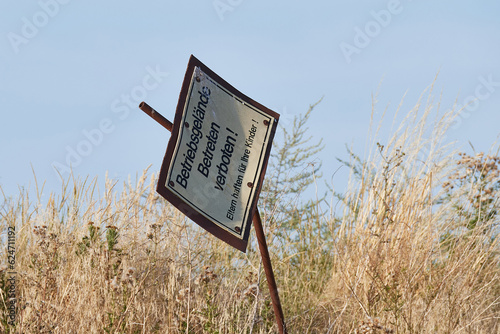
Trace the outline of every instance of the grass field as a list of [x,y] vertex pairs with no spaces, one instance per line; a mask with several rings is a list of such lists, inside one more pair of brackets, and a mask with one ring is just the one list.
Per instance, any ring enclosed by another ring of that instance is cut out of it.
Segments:
[[[500,303],[498,216],[500,180],[498,168],[500,161],[496,153],[468,155],[460,153],[440,142],[458,111],[442,113],[427,95],[413,109],[404,111],[405,120],[386,144],[372,140],[372,152],[362,159],[353,154],[346,163],[351,171],[348,190],[306,203],[298,201],[301,192],[272,181],[277,171],[268,170],[269,187],[260,198],[261,210],[289,333],[500,333]],[[155,193],[157,175],[146,171],[134,181],[123,185],[106,180],[104,190],[95,179],[70,179],[45,204],[23,192],[11,198],[5,198],[1,210],[0,230],[5,237],[9,227],[15,227],[15,260],[17,304],[15,326],[9,325],[8,246],[3,244],[0,265],[0,332],[8,333],[276,333],[277,328],[260,258],[253,233],[247,254],[238,252],[200,229]],[[286,164],[287,157],[278,155],[274,166]],[[316,173],[305,173],[313,187]]]

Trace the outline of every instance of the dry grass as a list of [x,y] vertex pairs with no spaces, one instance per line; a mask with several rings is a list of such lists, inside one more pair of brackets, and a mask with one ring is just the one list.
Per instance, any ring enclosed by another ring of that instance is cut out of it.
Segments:
[[[387,145],[375,145],[356,177],[354,173],[341,204],[342,211],[338,219],[319,210],[297,215],[302,220],[294,233],[282,233],[287,217],[266,228],[284,311],[290,333],[500,333],[500,292],[496,211],[498,194],[497,160],[480,157],[461,156],[458,166],[455,153],[440,145],[440,141],[454,116],[453,112],[440,116],[430,99],[425,105],[413,108]],[[155,175],[146,172],[133,184],[129,182],[121,188],[107,180],[104,189],[99,190],[96,180],[70,180],[44,205],[21,192],[18,199],[5,200],[1,213],[0,229],[4,232],[8,226],[16,226],[16,263],[18,296],[17,327],[6,325],[5,295],[2,289],[1,332],[24,333],[275,333],[276,328],[265,277],[255,243],[251,242],[247,254],[241,254],[208,235],[185,218],[155,193]],[[1,265],[7,257],[3,246]],[[265,217],[278,213],[266,212]],[[5,270],[0,277],[5,281]]]
[[[481,211],[465,210],[456,203],[471,204],[467,199],[469,194],[479,191],[484,199],[498,199],[499,191],[486,193],[478,180],[470,177],[457,183],[457,170],[464,163],[455,161],[456,153],[445,149],[440,141],[456,113],[450,112],[430,123],[430,115],[439,115],[429,98],[422,114],[420,103],[410,112],[387,146],[378,145],[362,168],[359,182],[351,182],[352,188],[346,193],[344,212],[333,233],[336,237],[333,276],[328,289],[328,303],[333,303],[337,316],[330,332],[344,333],[357,329],[359,333],[498,333],[500,329],[500,291],[497,228],[498,218],[491,216],[480,221],[481,228],[463,228]],[[489,160],[486,164],[473,165],[464,173],[471,176],[480,169],[493,177],[489,183],[498,189],[498,173]],[[459,187],[450,192],[449,182],[456,183]],[[492,207],[499,204],[489,201]]]

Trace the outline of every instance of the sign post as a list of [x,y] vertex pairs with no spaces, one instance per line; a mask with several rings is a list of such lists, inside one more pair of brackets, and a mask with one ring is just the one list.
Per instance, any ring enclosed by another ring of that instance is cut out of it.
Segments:
[[191,56],[182,87],[173,124],[144,102],[139,105],[141,109],[172,133],[161,168],[156,191],[192,220],[215,236],[241,251],[245,253],[252,221],[255,229],[280,334],[287,333],[281,305],[260,215],[257,208],[257,202],[263,181],[279,115],[246,96],[237,90],[193,56]]

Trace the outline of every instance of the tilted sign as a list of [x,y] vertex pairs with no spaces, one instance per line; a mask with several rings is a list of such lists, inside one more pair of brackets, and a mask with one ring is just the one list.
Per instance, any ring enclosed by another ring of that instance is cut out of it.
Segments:
[[246,251],[251,224],[264,176],[279,115],[242,94],[195,58],[191,56],[185,76],[176,111],[172,133],[161,169],[157,190],[160,194],[191,219],[208,231],[241,251]]

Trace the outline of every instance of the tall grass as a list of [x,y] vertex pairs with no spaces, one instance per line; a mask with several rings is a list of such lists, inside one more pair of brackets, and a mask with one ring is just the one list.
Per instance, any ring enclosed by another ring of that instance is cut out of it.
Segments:
[[[283,213],[281,199],[289,201],[287,188],[280,184],[282,194],[261,198],[267,236],[289,333],[500,333],[500,295],[497,216],[498,174],[494,157],[458,155],[440,142],[457,111],[441,113],[430,97],[422,106],[419,101],[386,144],[373,142],[373,150],[364,160],[352,155],[349,187],[328,210],[321,201],[309,205],[284,205],[292,210]],[[156,174],[146,171],[134,181],[119,185],[107,179],[102,190],[96,180],[68,179],[58,194],[53,194],[45,205],[22,190],[16,199],[5,199],[1,211],[0,229],[4,233],[9,226],[16,226],[17,319],[15,327],[7,325],[5,289],[6,269],[1,267],[0,331],[16,333],[273,333],[277,331],[272,307],[258,251],[252,236],[247,254],[240,253],[204,232],[155,193]],[[2,246],[1,264],[5,263],[7,248]],[[315,169],[312,165],[308,176],[315,178]]]
[[[470,193],[484,190],[475,178],[457,177],[457,170],[463,170],[460,160],[457,165],[456,153],[441,143],[448,126],[452,123],[457,111],[451,111],[440,116],[438,106],[432,104],[432,89],[426,104],[422,107],[420,102],[410,111],[387,145],[377,144],[366,162],[352,161],[353,171],[350,187],[342,200],[345,204],[342,216],[332,233],[335,239],[335,252],[332,258],[334,264],[326,301],[333,304],[336,316],[330,332],[347,332],[355,330],[359,333],[372,332],[405,333],[499,333],[500,313],[498,240],[495,229],[498,219],[494,216],[481,220],[481,228],[459,229],[480,212],[476,210],[467,213],[456,203],[466,203]],[[489,165],[494,177],[489,181],[490,185],[499,184],[498,173],[494,173],[496,163],[488,160],[487,165],[480,163],[465,171],[465,175],[484,172]],[[450,191],[449,183],[460,179],[460,187]],[[482,198],[495,198],[499,193],[486,195],[483,191]]]

